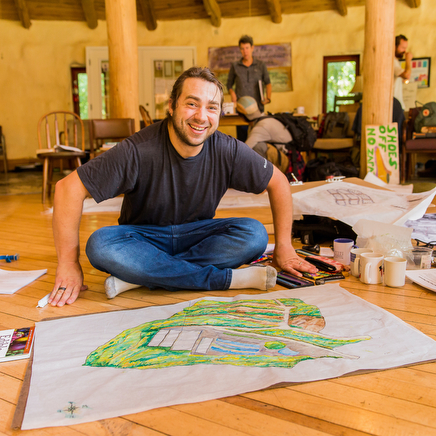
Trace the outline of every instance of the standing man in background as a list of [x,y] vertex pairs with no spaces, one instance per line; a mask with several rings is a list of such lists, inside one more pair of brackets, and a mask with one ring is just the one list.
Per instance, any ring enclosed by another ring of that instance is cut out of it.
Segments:
[[[239,41],[239,47],[242,57],[239,61],[232,63],[228,76],[227,87],[231,96],[232,101],[236,107],[237,100],[244,96],[251,96],[256,100],[259,110],[263,113],[265,104],[269,104],[271,100],[272,87],[266,65],[263,61],[253,57],[254,46],[252,37],[244,34]],[[247,126],[237,126],[237,138],[245,143],[247,136]],[[265,87],[266,95],[262,98],[260,89],[260,85]],[[235,90],[232,89],[235,84]]]
[[[408,39],[403,35],[401,34],[395,37],[395,46],[394,69],[394,75],[393,96],[400,102],[403,109],[405,108],[403,100],[403,81],[407,81],[411,78],[412,60],[413,56],[411,52],[407,52],[408,44]],[[400,60],[402,60],[405,55],[405,69],[401,68]]]

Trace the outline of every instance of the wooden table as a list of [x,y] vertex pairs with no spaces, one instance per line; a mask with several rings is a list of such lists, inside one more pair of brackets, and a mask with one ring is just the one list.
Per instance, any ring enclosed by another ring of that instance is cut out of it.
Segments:
[[[11,430],[10,426],[27,364],[27,360],[0,363],[0,435],[57,436],[61,435],[88,436],[154,435],[235,436],[250,435],[257,436],[302,435],[306,436],[333,435],[357,436],[372,435],[392,436],[407,435],[436,436],[436,362],[315,382],[264,390],[201,403],[178,405],[96,422],[24,432]],[[3,254],[20,253],[20,259],[9,264],[1,263],[1,269],[26,270],[48,268],[48,273],[13,295],[0,295],[0,329],[21,328],[50,317],[67,316],[175,303],[205,296],[232,296],[243,293],[256,295],[262,292],[252,290],[201,292],[188,291],[172,292],[135,289],[111,300],[106,299],[103,285],[106,275],[91,266],[84,252],[85,242],[92,232],[104,225],[116,225],[118,213],[96,213],[83,216],[80,229],[81,243],[81,260],[86,282],[89,287],[73,305],[60,308],[36,308],[37,301],[51,291],[55,277],[56,257],[51,228],[51,215],[44,215],[39,195],[0,196],[0,237]],[[381,285],[365,285],[352,276],[339,284],[352,293],[392,313],[436,340],[436,294],[409,282],[403,288],[388,288]],[[272,221],[269,208],[220,210],[217,216],[251,216],[270,226]],[[283,289],[277,285],[274,290]]]
[[229,126],[235,126],[246,125],[250,124],[248,122],[243,116],[239,115],[225,115],[220,118],[220,119],[219,123],[220,127]]

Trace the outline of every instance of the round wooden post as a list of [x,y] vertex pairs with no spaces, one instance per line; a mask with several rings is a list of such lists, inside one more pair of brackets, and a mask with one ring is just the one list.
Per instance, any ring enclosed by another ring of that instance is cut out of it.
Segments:
[[136,0],[105,0],[108,40],[109,57],[110,89],[110,118],[131,118],[135,119],[136,130],[139,130],[139,89],[138,64],[137,21]]
[[392,123],[393,89],[393,71],[395,12],[395,0],[366,0],[365,17],[365,40],[363,64],[363,94],[362,117],[362,126],[360,170],[360,177],[364,178],[367,172],[366,163],[366,125],[378,125]]

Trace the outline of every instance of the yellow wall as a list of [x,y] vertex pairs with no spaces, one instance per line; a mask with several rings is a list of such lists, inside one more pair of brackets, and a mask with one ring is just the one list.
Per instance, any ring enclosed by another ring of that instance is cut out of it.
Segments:
[[[30,29],[26,30],[17,22],[1,20],[0,33],[0,120],[6,139],[9,159],[21,159],[34,158],[37,145],[36,127],[38,119],[44,112],[57,109],[72,109],[70,66],[77,64],[85,65],[85,46],[107,46],[106,21],[100,21],[96,30],[89,29],[84,22],[65,22],[33,21]],[[348,8],[348,15],[344,18],[334,11],[318,12],[305,14],[283,15],[283,23],[275,24],[267,17],[224,19],[220,28],[213,28],[208,20],[158,22],[157,31],[149,32],[143,23],[138,23],[138,45],[143,46],[197,46],[197,65],[206,66],[208,47],[235,45],[242,34],[252,34],[257,44],[288,42],[292,44],[292,70],[294,91],[272,94],[272,104],[266,107],[272,112],[290,110],[298,106],[305,106],[307,115],[316,115],[321,111],[322,99],[322,56],[346,54],[363,54],[365,7]],[[436,59],[434,55],[434,42],[436,38],[436,16],[432,6],[434,0],[423,0],[420,9],[410,9],[403,0],[397,0],[396,21],[396,34],[403,33],[409,38],[409,46],[415,57],[433,57],[431,77],[431,88],[418,90],[417,99],[422,102],[436,101]]]

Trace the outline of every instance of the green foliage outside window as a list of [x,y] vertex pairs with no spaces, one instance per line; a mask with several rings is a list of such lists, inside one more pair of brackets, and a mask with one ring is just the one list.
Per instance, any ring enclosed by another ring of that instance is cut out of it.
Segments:
[[79,73],[78,76],[79,101],[80,117],[83,119],[88,119],[88,81],[87,74],[85,73]]
[[356,71],[356,62],[352,61],[347,61],[345,62],[329,62],[327,66],[327,112],[333,111],[334,107],[334,99],[335,95],[341,96],[345,96],[349,94],[355,83]]

